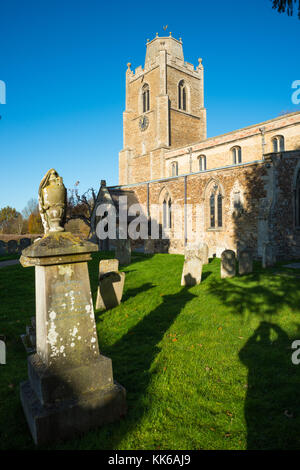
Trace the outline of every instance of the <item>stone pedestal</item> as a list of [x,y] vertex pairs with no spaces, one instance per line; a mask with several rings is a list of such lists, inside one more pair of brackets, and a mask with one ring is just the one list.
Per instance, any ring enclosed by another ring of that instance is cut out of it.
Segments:
[[120,305],[122,299],[125,280],[125,273],[118,271],[119,260],[115,259],[111,259],[109,260],[101,260],[99,264],[99,284],[97,294],[96,309],[104,310],[113,308]]
[[97,246],[91,243],[81,241],[65,231],[47,235],[23,251],[20,262],[24,267],[35,266],[36,282],[36,354],[28,357],[28,381],[22,383],[20,388],[22,404],[35,444],[44,444],[84,432],[91,428],[117,419],[126,412],[125,389],[113,381],[112,365],[110,359],[100,355],[91,294],[87,262],[90,258],[90,253],[97,250]]

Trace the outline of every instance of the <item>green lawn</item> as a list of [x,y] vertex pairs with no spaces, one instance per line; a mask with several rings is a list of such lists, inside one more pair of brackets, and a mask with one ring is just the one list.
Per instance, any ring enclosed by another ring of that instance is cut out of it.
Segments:
[[[291,363],[291,344],[294,339],[300,339],[300,278],[300,272],[277,265],[276,269],[262,270],[259,263],[255,263],[253,275],[220,280],[220,262],[217,258],[204,267],[201,285],[184,289],[180,285],[183,256],[162,254],[152,255],[133,254],[132,265],[123,269],[126,273],[125,290],[121,306],[103,313],[95,312],[101,352],[112,359],[115,379],[127,389],[128,414],[121,421],[90,432],[83,436],[48,448],[65,449],[300,449],[300,367]],[[1,302],[0,307],[0,333],[7,336],[7,364],[0,366],[0,448],[33,449],[34,445],[24,417],[19,397],[19,382],[27,379],[26,354],[19,336],[24,330],[35,310],[34,285],[34,270],[17,265],[0,269]],[[99,253],[89,264],[91,283],[94,301],[96,296]],[[113,253],[106,253],[101,257],[112,257]]]

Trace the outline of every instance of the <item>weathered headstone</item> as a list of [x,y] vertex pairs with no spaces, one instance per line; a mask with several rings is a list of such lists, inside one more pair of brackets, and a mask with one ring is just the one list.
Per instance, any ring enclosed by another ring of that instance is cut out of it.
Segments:
[[202,260],[203,264],[208,264],[209,262],[209,249],[207,244],[205,243],[204,242],[201,246],[202,254]]
[[7,248],[8,254],[13,254],[18,252],[18,244],[16,240],[9,240],[7,244]]
[[155,251],[155,240],[149,239],[148,239],[144,241],[144,253],[147,254],[153,254]]
[[0,240],[0,255],[4,255],[7,254],[7,244],[2,240]]
[[236,259],[235,252],[231,250],[224,250],[221,255],[221,278],[234,277],[236,274]]
[[19,244],[20,242],[20,251],[21,251],[27,247],[30,246],[31,242],[31,240],[32,239],[24,237],[26,238],[21,238]]
[[20,261],[24,267],[35,266],[36,286],[36,353],[28,356],[28,380],[20,384],[20,394],[23,407],[35,444],[46,444],[62,438],[69,438],[75,434],[117,419],[126,412],[125,389],[113,381],[112,364],[110,359],[100,354],[96,329],[87,263],[91,252],[97,251],[97,245],[74,237],[71,233],[65,232],[61,224],[64,216],[66,192],[61,179],[54,170],[50,170],[41,182],[39,193],[40,210],[46,235],[24,250]]
[[118,271],[119,261],[116,259],[112,259],[108,260],[101,260],[99,264],[99,284],[97,293],[96,308],[101,310],[110,309],[118,306],[121,302],[124,287],[125,277],[125,273]]
[[202,249],[198,246],[191,246],[191,245],[185,248],[185,257],[182,274],[181,282],[181,286],[192,286],[201,283],[202,267]]
[[239,256],[239,274],[242,275],[251,273],[253,270],[253,260],[251,251],[247,249],[245,249],[240,251]]
[[131,263],[131,246],[130,239],[117,239],[116,242],[115,254],[115,258],[119,260],[119,264],[123,266],[128,265]]
[[264,243],[263,247],[262,266],[264,268],[270,267],[276,264],[276,257],[274,251],[274,249],[271,243],[267,242],[268,243]]

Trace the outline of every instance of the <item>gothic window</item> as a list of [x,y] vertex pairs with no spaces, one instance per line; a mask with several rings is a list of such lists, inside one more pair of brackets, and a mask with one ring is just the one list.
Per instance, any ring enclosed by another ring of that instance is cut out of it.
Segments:
[[143,110],[143,114],[144,113],[150,110],[150,96],[149,85],[145,83],[142,89],[142,101],[143,107],[142,105]]
[[205,155],[201,155],[198,157],[199,167],[199,171],[205,171],[206,169],[206,157]]
[[242,154],[241,147],[237,146],[236,146],[231,149],[232,157],[232,162],[234,165],[242,162]]
[[221,193],[219,193],[217,199],[217,204],[218,222],[218,227],[222,227],[222,198],[223,200]]
[[214,229],[223,227],[223,194],[219,185],[215,182],[212,184],[214,185],[209,187],[207,195],[208,195],[207,205],[209,221],[208,222],[208,228]]
[[178,89],[178,108],[185,111],[187,110],[187,89],[183,79],[179,82]]
[[178,162],[172,162],[171,167],[171,176],[177,176],[178,174]]
[[272,140],[272,142],[273,152],[277,153],[278,152],[282,152],[285,150],[284,141],[284,137],[280,135],[279,136],[275,136]]

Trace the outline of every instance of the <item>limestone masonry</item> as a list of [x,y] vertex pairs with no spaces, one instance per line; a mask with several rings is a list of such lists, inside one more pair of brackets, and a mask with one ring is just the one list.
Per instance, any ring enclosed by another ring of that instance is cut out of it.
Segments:
[[[104,181],[99,192],[98,203],[110,201],[118,208],[118,196],[128,194],[129,199],[141,203],[145,208],[146,215],[151,221],[151,205],[156,204],[162,207],[157,222],[167,236],[167,240],[154,240],[154,251],[184,253],[184,247],[192,241],[186,228],[189,221],[194,225],[193,230],[199,232],[196,242],[208,244],[210,256],[219,256],[226,248],[238,253],[238,246],[251,249],[254,258],[262,257],[264,244],[269,244],[276,257],[300,257],[300,112],[283,115],[267,121],[215,137],[206,138],[206,110],[204,106],[204,71],[201,58],[196,67],[184,61],[182,41],[170,37],[156,37],[147,43],[145,66],[132,71],[129,63],[126,73],[126,105],[123,117],[123,148],[119,155],[119,186],[106,188]],[[175,204],[183,207],[181,240],[174,237],[175,224],[171,214]],[[188,214],[184,204],[199,204],[200,218],[196,219],[195,208]]]

